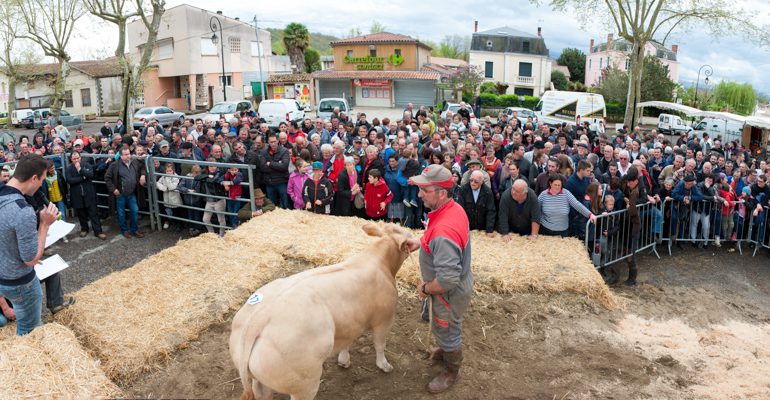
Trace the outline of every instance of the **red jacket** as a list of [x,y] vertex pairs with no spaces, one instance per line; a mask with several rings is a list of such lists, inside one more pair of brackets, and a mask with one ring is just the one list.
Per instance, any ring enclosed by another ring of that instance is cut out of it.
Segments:
[[[366,215],[375,218],[381,217],[387,214],[387,204],[391,202],[393,196],[384,179],[380,178],[376,184],[367,183],[364,193],[365,207]],[[386,202],[386,208],[380,209],[380,202]]]

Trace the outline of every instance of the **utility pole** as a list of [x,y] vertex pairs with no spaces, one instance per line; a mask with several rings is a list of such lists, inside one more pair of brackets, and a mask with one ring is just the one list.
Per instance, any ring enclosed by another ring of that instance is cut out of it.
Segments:
[[265,86],[265,80],[263,76],[262,61],[262,47],[259,35],[258,22],[256,14],[253,20],[255,28],[256,33],[257,47],[257,54],[258,58],[259,68],[261,94],[261,98],[263,101],[266,97]]

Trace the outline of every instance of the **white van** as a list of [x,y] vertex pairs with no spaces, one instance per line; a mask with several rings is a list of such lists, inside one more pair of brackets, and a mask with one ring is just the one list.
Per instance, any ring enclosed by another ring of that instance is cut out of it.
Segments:
[[304,110],[295,100],[287,99],[276,99],[272,100],[265,100],[260,103],[259,106],[257,117],[264,119],[270,128],[277,128],[282,121],[288,123],[292,120],[300,124],[304,118]]
[[206,122],[215,123],[219,121],[223,116],[228,123],[236,113],[239,117],[242,111],[249,111],[252,107],[250,100],[237,100],[235,101],[227,101],[216,103],[202,119]]
[[661,133],[667,134],[676,135],[683,133],[687,133],[692,132],[693,128],[686,125],[679,116],[674,115],[670,114],[660,114],[657,126],[657,130]]
[[544,92],[538,104],[533,110],[538,118],[538,122],[553,125],[561,124],[566,122],[575,125],[581,124],[587,121],[594,125],[603,124],[606,120],[606,111],[604,97],[600,94],[581,92],[557,91],[550,90]]
[[742,139],[744,123],[736,121],[709,117],[705,117],[694,126],[695,133],[701,135],[704,133],[708,133],[709,137],[713,139],[718,136],[722,137],[723,142]]
[[11,118],[11,124],[15,127],[20,127],[21,123],[21,120],[30,116],[35,112],[31,109],[17,109],[12,111]]
[[335,108],[339,108],[340,112],[343,112],[350,117],[351,113],[351,109],[346,99],[342,98],[324,98],[319,101],[317,109],[317,117],[325,120],[330,118]]

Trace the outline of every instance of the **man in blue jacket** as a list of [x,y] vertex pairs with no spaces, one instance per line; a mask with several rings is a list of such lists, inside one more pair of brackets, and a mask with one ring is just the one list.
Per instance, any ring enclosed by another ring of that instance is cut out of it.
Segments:
[[675,200],[672,210],[673,217],[676,222],[676,227],[675,229],[677,242],[676,244],[678,248],[682,249],[682,246],[678,239],[683,232],[684,222],[689,216],[694,202],[703,201],[703,195],[696,185],[696,179],[694,175],[690,174],[684,177],[675,187],[670,196]]

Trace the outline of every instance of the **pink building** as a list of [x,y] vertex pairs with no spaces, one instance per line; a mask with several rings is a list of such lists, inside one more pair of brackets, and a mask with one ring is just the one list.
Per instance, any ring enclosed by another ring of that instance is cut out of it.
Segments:
[[[599,86],[602,78],[602,72],[611,65],[623,71],[629,71],[629,54],[632,46],[629,42],[622,38],[618,39],[613,39],[613,34],[608,34],[607,42],[595,45],[593,39],[590,40],[589,51],[586,57],[585,74],[585,86]],[[670,50],[659,44],[648,42],[645,47],[645,55],[652,55],[658,58],[662,64],[668,66],[669,77],[674,83],[678,82],[679,74],[679,64],[677,60],[678,45],[672,45]]]

